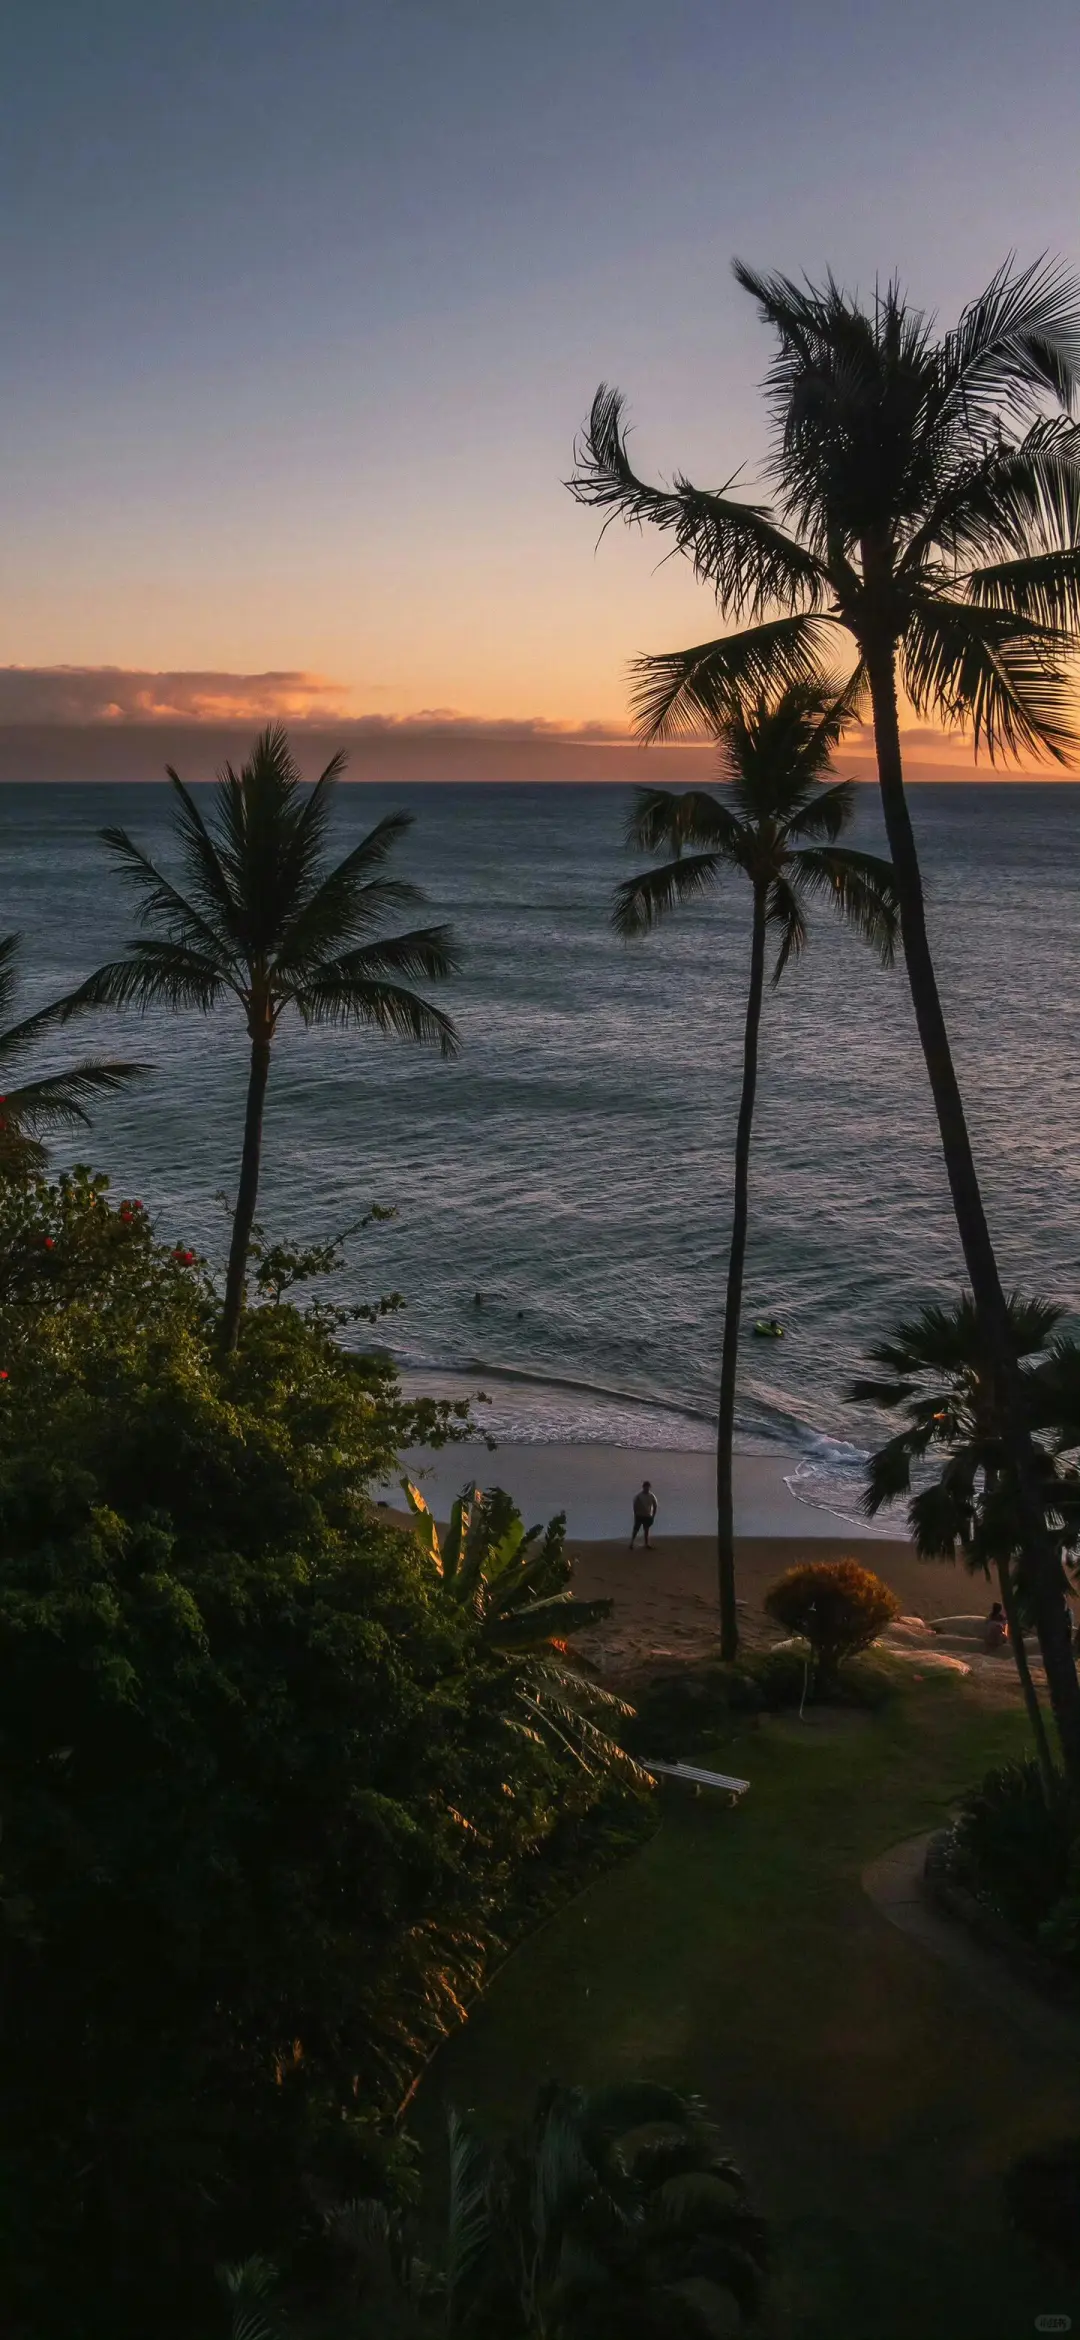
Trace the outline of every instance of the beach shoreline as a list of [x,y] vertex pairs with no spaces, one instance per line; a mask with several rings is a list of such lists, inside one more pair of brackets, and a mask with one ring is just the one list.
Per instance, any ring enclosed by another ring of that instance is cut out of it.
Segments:
[[[612,1602],[611,1616],[579,1645],[606,1676],[632,1684],[655,1669],[682,1668],[715,1660],[719,1647],[714,1455],[698,1451],[545,1442],[500,1444],[495,1452],[472,1442],[403,1457],[403,1474],[415,1480],[437,1519],[445,1522],[454,1499],[473,1483],[506,1489],[530,1525],[565,1510],[575,1594]],[[931,1622],[960,1613],[982,1615],[990,1598],[985,1581],[959,1565],[921,1560],[908,1537],[841,1514],[793,1492],[790,1480],[799,1467],[799,1456],[744,1454],[735,1456],[736,1569],[741,1637],[746,1650],[770,1645],[780,1636],[763,1603],[770,1585],[795,1563],[854,1559],[883,1578],[897,1599],[902,1616]],[[629,1548],[633,1493],[647,1476],[656,1488],[658,1511],[651,1546]],[[973,1666],[1010,1699],[1016,1694],[1012,1666],[976,1657]],[[389,1483],[380,1497],[404,1524],[400,1488]],[[919,1661],[931,1666],[958,1662],[928,1654]]]
[[[403,1457],[403,1469],[415,1479],[430,1507],[445,1518],[454,1499],[469,1483],[504,1487],[530,1521],[565,1511],[568,1536],[593,1543],[630,1534],[633,1494],[647,1477],[657,1497],[656,1539],[715,1537],[716,1467],[713,1451],[547,1441],[534,1443],[499,1443],[493,1452],[481,1442],[456,1443],[434,1453],[424,1449]],[[797,1488],[806,1457],[778,1450],[774,1455],[735,1453],[734,1464],[736,1536],[800,1541],[824,1539],[871,1544],[896,1541],[896,1529],[878,1528]]]

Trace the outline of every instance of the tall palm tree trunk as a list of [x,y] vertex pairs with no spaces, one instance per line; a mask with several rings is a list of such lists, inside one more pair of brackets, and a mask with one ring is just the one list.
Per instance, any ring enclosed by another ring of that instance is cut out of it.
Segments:
[[246,1265],[258,1193],[264,1108],[270,1061],[270,1039],[263,1037],[252,1039],[241,1168],[230,1247],[220,1339],[224,1354],[236,1348],[244,1297]]
[[717,1431],[717,1520],[721,1658],[731,1662],[738,1652],[739,1635],[735,1583],[733,1492],[733,1443],[738,1354],[747,1230],[749,1162],[757,1078],[759,1033],[763,994],[766,931],[764,890],[755,884],[754,893],[750,977],[745,1020],[742,1086],[736,1136],[732,1224],[725,1305]]
[[916,1022],[931,1088],[957,1224],[975,1304],[1002,1397],[1006,1446],[1015,1472],[1025,1551],[1029,1559],[1035,1623],[1067,1776],[1080,1793],[1080,1687],[1072,1647],[1071,1625],[1060,1559],[1047,1532],[1037,1487],[1033,1444],[1025,1423],[1022,1383],[1010,1336],[1007,1307],[986,1218],[927,935],[921,874],[904,786],[896,695],[894,650],[888,644],[865,650],[873,711],[881,801],[900,901],[903,946]]
[[996,1566],[1013,1656],[1035,1745],[1047,1803],[1056,1800],[1059,1783],[1039,1698],[1029,1667],[1022,1624],[1009,1562],[1001,1559]]

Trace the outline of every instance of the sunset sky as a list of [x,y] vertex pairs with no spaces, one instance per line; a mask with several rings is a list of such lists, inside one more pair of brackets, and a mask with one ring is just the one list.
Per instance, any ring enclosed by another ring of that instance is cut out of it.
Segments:
[[[564,492],[574,433],[602,376],[628,393],[641,466],[715,481],[760,457],[764,332],[729,276],[729,256],[862,284],[898,268],[919,300],[950,317],[1010,249],[1080,261],[1079,8],[1069,0],[546,0],[26,0],[6,16],[0,154],[4,296],[0,666],[32,671],[0,675],[0,725],[244,722],[277,709],[299,718],[376,717],[379,754],[479,732],[511,777],[520,745],[542,765],[553,727],[600,726],[588,768],[624,761],[626,659],[707,633],[712,604],[677,562],[658,568],[658,543],[613,530],[597,552],[595,523]],[[912,742],[926,768],[963,769],[957,750]]]

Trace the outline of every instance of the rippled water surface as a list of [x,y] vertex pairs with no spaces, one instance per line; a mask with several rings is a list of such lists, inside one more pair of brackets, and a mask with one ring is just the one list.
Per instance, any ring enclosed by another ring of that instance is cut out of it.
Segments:
[[[261,1216],[274,1233],[332,1233],[377,1200],[400,1214],[353,1245],[349,1280],[358,1293],[400,1286],[410,1305],[389,1327],[402,1361],[527,1375],[498,1385],[498,1425],[518,1435],[703,1446],[716,1374],[747,947],[747,905],[739,881],[638,946],[617,943],[606,926],[611,887],[630,867],[620,843],[628,792],[614,786],[343,788],[337,821],[343,850],[393,803],[416,813],[400,865],[430,888],[432,915],[452,919],[468,949],[467,969],[445,993],[465,1041],[460,1063],[355,1035],[285,1031],[274,1059]],[[767,1002],[753,1165],[747,1319],[776,1314],[787,1328],[783,1342],[747,1341],[740,1417],[744,1443],[779,1442],[836,1481],[867,1430],[843,1395],[867,1342],[904,1306],[957,1285],[961,1267],[902,973],[885,972],[822,911],[806,959]],[[1078,792],[1074,785],[990,784],[912,790],[943,993],[1004,1271],[1009,1278],[1080,1304]],[[151,1056],[159,1071],[141,1093],[104,1109],[87,1152],[156,1211],[162,1231],[222,1250],[224,1220],[213,1196],[236,1179],[246,1044],[232,1021],[158,1017],[97,1020],[93,1045]],[[34,1001],[71,984],[130,932],[130,906],[95,833],[120,821],[168,864],[168,794],[162,786],[0,789],[6,926],[23,931]],[[857,842],[881,845],[875,796],[861,789]]]

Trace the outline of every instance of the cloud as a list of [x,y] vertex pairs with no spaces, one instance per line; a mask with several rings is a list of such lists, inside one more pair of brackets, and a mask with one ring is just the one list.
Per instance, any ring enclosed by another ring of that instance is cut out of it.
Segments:
[[627,729],[595,722],[567,726],[541,717],[478,719],[455,709],[435,708],[403,715],[357,714],[349,707],[350,688],[305,670],[286,670],[247,675],[212,670],[163,672],[65,665],[50,667],[0,666],[0,725],[242,724],[254,725],[277,717],[293,724],[339,724],[356,737],[463,738],[476,736],[495,741],[579,739],[591,743],[626,741]]
[[315,714],[331,720],[348,692],[314,673],[284,671],[249,676],[211,671],[148,672],[112,667],[64,666],[0,668],[0,724],[117,724],[129,722],[258,722],[275,716],[303,722]]
[[[274,717],[287,721],[304,771],[317,771],[339,747],[347,751],[349,777],[356,780],[581,779],[635,781],[659,779],[706,784],[714,771],[714,749],[705,737],[644,752],[626,725],[600,721],[564,724],[545,717],[485,718],[442,706],[403,714],[357,712],[350,688],[309,670],[284,670],[248,675],[215,670],[163,672],[68,665],[0,668],[0,779],[154,778],[170,760],[195,778],[207,778],[227,759],[242,757],[259,725]],[[914,723],[901,731],[909,777],[926,780],[994,777],[985,759],[976,767],[968,739]],[[870,781],[876,777],[872,732],[863,723],[852,727],[837,756],[838,769]]]

